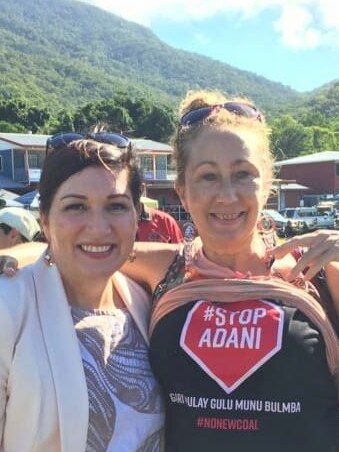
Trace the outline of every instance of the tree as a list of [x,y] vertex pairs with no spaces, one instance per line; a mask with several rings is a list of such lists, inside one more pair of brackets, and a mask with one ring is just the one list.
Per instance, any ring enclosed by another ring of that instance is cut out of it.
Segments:
[[23,123],[27,128],[27,129],[33,131],[31,132],[36,133],[39,129],[45,125],[50,118],[50,114],[48,110],[45,108],[39,108],[32,106],[34,107],[27,107],[23,121]]
[[10,122],[0,120],[0,131],[4,133],[26,133],[27,131],[25,127],[20,124],[16,123],[8,123]]
[[272,132],[271,135],[271,141],[273,153],[278,160],[286,159],[313,152],[313,135],[310,128],[305,127],[289,115],[285,115],[274,120],[271,125]]
[[40,108],[33,106],[29,105],[25,100],[19,99],[11,99],[7,101],[3,100],[0,104],[0,120],[5,121],[9,123],[19,124],[24,127],[26,132],[30,130],[34,133],[38,131],[42,127],[43,127],[50,118],[50,114],[48,110],[44,107]]
[[329,129],[317,126],[313,126],[309,128],[312,132],[313,138],[313,148],[315,152],[327,151],[336,150],[338,145],[338,141],[336,132]]
[[173,111],[168,108],[160,106],[155,105],[150,113],[146,117],[142,125],[143,131],[144,136],[154,140],[167,142],[173,134],[175,129],[175,116]]
[[73,113],[67,110],[61,110],[57,115],[57,116],[50,121],[48,125],[48,130],[49,128],[50,133],[56,133],[61,131],[72,132],[70,131],[75,131],[74,126],[74,117]]

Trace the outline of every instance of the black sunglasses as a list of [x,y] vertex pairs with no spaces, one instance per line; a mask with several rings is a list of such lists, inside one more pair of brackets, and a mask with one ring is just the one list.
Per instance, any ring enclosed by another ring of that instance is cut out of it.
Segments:
[[121,134],[117,133],[109,132],[105,131],[105,132],[88,133],[84,134],[75,132],[61,132],[52,136],[47,139],[46,146],[46,155],[49,149],[51,148],[55,149],[61,146],[65,146],[73,141],[81,139],[91,139],[98,142],[108,144],[112,144],[119,148],[129,148],[131,145],[129,138]]
[[184,114],[181,118],[180,122],[180,126],[188,126],[203,120],[209,116],[218,113],[222,109],[226,110],[237,115],[255,119],[262,122],[262,117],[260,112],[254,105],[242,103],[234,102],[227,102],[223,104],[218,104],[199,108],[188,112]]

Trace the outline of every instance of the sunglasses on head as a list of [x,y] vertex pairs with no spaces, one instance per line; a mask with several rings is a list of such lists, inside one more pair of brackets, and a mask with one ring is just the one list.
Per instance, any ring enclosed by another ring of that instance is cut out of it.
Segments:
[[61,146],[65,146],[73,141],[83,139],[91,139],[97,142],[114,145],[119,148],[129,148],[131,144],[129,138],[121,134],[106,131],[104,132],[88,133],[84,134],[75,132],[61,132],[52,136],[47,140],[46,145],[46,155],[49,149],[51,148],[55,149]]
[[213,105],[199,108],[188,112],[184,114],[181,118],[180,122],[180,126],[188,126],[203,120],[209,116],[218,113],[222,109],[226,110],[237,115],[254,119],[262,122],[262,117],[258,109],[254,105],[236,102],[225,102],[227,103]]

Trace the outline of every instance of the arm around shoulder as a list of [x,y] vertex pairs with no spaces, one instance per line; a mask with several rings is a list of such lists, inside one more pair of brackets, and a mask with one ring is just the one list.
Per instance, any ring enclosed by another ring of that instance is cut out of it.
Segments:
[[149,291],[153,292],[158,283],[164,278],[170,265],[179,249],[179,245],[175,244],[169,244],[158,242],[136,242],[134,246],[134,254],[122,267],[122,272],[143,286]]
[[338,317],[339,317],[339,263],[337,262],[333,262],[329,264],[328,264],[325,269],[326,275],[326,279],[329,290],[334,303],[335,307]]

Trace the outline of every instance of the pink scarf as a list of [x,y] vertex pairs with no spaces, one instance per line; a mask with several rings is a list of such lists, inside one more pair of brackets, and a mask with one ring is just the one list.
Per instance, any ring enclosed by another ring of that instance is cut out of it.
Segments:
[[165,293],[157,303],[152,314],[150,325],[150,337],[158,321],[175,309],[194,300],[206,300],[230,303],[252,299],[272,299],[281,300],[285,304],[296,308],[302,312],[316,325],[323,336],[326,347],[326,354],[329,368],[336,381],[339,394],[339,340],[323,308],[315,298],[317,292],[311,284],[304,288],[297,287],[293,284],[273,276],[251,277],[221,266],[210,261],[205,256],[200,245],[195,254],[190,275],[185,283],[181,284]]

